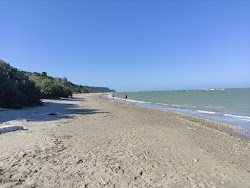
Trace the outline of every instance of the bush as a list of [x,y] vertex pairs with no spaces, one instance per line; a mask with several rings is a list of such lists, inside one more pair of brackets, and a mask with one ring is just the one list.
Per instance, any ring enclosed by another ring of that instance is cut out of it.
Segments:
[[36,85],[40,88],[42,95],[43,98],[54,98],[67,97],[72,96],[72,91],[70,89],[66,87],[61,84],[56,83],[54,80],[49,77],[42,77],[35,79]]
[[0,107],[9,108],[20,108],[23,106],[30,106],[37,105],[41,104],[40,100],[41,94],[40,89],[36,87],[34,82],[30,80],[20,71],[19,71],[0,59]]

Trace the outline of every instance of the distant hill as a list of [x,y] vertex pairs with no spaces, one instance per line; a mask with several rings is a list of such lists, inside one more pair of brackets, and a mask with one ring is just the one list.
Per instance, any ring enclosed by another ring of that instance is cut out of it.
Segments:
[[110,89],[106,87],[101,87],[87,86],[82,86],[80,85],[81,88],[85,88],[90,89],[94,91],[105,92],[115,92],[115,90]]
[[51,79],[53,79],[58,83],[68,87],[75,93],[81,93],[98,92],[115,92],[115,90],[110,89],[107,87],[102,87],[86,86],[78,85],[71,82],[66,79],[68,78],[63,78],[47,76],[47,73],[45,72],[40,73],[34,72],[33,73],[31,72],[21,71],[32,80],[35,80],[37,78],[44,77],[42,76],[47,77]]

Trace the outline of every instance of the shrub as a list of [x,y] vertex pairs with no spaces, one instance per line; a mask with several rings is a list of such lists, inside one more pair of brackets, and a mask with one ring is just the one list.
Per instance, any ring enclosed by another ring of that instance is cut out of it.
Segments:
[[72,91],[70,89],[66,87],[61,84],[56,83],[54,80],[49,77],[42,77],[35,79],[36,85],[40,88],[42,95],[43,98],[54,98],[67,97],[72,96]]
[[40,89],[36,87],[34,82],[28,79],[28,77],[24,75],[21,71],[19,71],[15,68],[14,68],[5,62],[1,60],[0,61],[0,107],[9,108],[20,108],[23,106],[28,106],[37,105],[41,104],[40,100],[41,94]]

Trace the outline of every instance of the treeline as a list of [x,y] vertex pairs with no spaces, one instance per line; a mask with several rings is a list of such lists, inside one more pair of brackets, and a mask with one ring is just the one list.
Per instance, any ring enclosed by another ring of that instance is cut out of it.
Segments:
[[40,99],[42,96],[42,94],[39,88],[40,87],[37,87],[33,81],[29,80],[29,78],[15,68],[12,67],[8,64],[1,60],[0,61],[0,107],[9,108],[20,108],[23,106],[30,106],[37,105],[41,104]]
[[[81,87],[83,86],[73,84],[73,83],[67,80],[67,78],[62,78],[56,77],[56,78],[49,76],[48,76],[46,72],[42,72],[41,74],[36,72],[33,73],[29,72],[23,71],[22,70],[23,74],[27,75],[30,79],[36,82],[36,85],[40,87],[41,88],[43,88],[48,85],[48,81],[50,86],[54,85],[55,86],[54,89],[50,88],[53,90],[55,90],[55,92],[57,87],[57,90],[61,90],[61,88],[59,88],[58,87],[58,85],[63,86],[64,90],[65,88],[65,92],[66,96],[68,94],[70,95],[67,90],[71,90],[71,94],[74,93],[94,93],[99,92],[91,89]],[[45,97],[50,98],[52,97],[47,95],[47,96]],[[56,96],[56,94],[52,95],[55,96]],[[63,97],[65,96],[60,96]],[[53,81],[53,85],[52,83]],[[47,90],[46,88],[45,90]]]
[[36,78],[34,79],[35,85],[39,87],[42,94],[42,98],[53,98],[68,97],[72,96],[72,92],[73,93],[71,89],[67,87],[62,85],[62,84],[56,82],[53,78],[46,76],[42,76],[38,78]]
[[37,78],[44,77],[48,78],[53,79],[56,83],[61,84],[65,86],[70,88],[73,93],[89,93],[106,92],[115,92],[115,90],[112,90],[106,87],[95,87],[78,85],[74,84],[71,82],[66,79],[68,78],[56,78],[48,76],[46,72],[42,72],[41,74],[36,72],[32,73],[32,72],[21,71],[26,75],[30,77],[29,78],[35,81],[37,80]]
[[0,60],[0,107],[7,108],[20,108],[23,106],[28,106],[41,105],[41,98],[51,98],[70,97],[74,93],[82,93],[99,92],[86,88],[81,87],[83,86],[76,85],[70,82],[65,78],[55,78],[48,76],[46,72],[38,73],[37,72],[33,73],[18,70],[2,60]]

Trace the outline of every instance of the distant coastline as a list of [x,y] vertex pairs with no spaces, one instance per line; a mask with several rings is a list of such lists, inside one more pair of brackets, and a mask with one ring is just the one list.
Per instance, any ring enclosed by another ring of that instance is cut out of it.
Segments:
[[212,91],[223,90],[223,91],[228,89],[199,89],[196,91]]
[[220,90],[223,91],[228,89],[197,89],[195,90],[170,90],[173,91],[216,91]]

